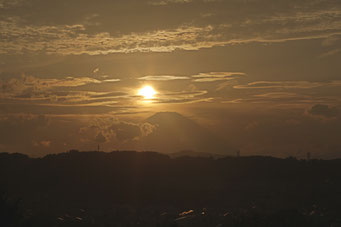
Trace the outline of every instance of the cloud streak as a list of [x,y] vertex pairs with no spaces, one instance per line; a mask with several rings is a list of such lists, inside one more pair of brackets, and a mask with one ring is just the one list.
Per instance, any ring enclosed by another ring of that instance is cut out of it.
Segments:
[[233,88],[238,89],[276,89],[274,88],[283,89],[309,89],[323,86],[328,85],[335,85],[335,83],[314,82],[306,81],[254,81],[256,82],[251,82],[245,85],[237,85],[233,86]]
[[207,82],[222,81],[227,80],[227,81],[236,79],[246,75],[245,73],[239,72],[211,72],[207,73],[201,73],[197,75],[193,75],[192,77],[194,82]]
[[[172,52],[176,50],[197,50],[214,47],[255,42],[264,43],[273,43],[297,40],[328,38],[337,35],[341,35],[341,8],[336,6],[328,8],[307,10],[298,6],[294,13],[284,12],[268,15],[262,11],[257,14],[241,14],[233,20],[226,18],[219,14],[212,14],[211,23],[180,22],[171,28],[155,29],[140,32],[132,31],[118,34],[114,34],[105,28],[100,29],[96,32],[91,32],[87,23],[69,24],[43,25],[31,24],[18,15],[13,15],[4,19],[0,20],[0,54],[45,53],[50,55],[54,54],[63,55],[79,55],[83,54],[96,55],[118,53],[151,52]],[[189,2],[184,0],[171,0],[167,1],[160,1],[161,5],[172,3]],[[227,4],[220,6],[229,8],[237,6]],[[222,17],[219,23],[214,22],[217,16]],[[191,18],[193,22],[199,18]],[[212,2],[207,4],[217,4],[221,4]],[[214,9],[219,12],[218,8]]]
[[149,76],[145,76],[138,78],[139,80],[154,81],[164,81],[181,80],[186,80],[191,79],[187,76],[182,76],[166,75],[147,75]]

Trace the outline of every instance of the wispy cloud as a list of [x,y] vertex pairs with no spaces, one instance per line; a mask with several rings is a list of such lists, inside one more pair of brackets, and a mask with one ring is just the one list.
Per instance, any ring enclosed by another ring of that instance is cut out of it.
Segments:
[[21,4],[24,1],[22,0],[0,0],[0,9],[8,9],[16,6]]
[[[255,42],[268,43],[284,42],[294,40],[317,39],[325,39],[341,34],[341,8],[335,7],[306,10],[298,7],[294,13],[286,12],[268,15],[263,12],[253,15],[240,15],[231,21],[223,15],[215,15],[222,17],[217,24],[214,15],[211,23],[196,23],[180,22],[175,26],[138,32],[134,31],[116,34],[105,29],[100,29],[96,32],[91,32],[85,23],[74,24],[38,25],[25,21],[17,15],[0,20],[0,54],[39,53],[66,55],[77,55],[84,54],[95,55],[115,53],[154,52],[171,52],[177,50],[196,50],[212,47]],[[162,4],[190,2],[188,0],[167,0],[158,2]],[[193,22],[199,18],[192,18]]]
[[11,20],[5,21],[0,21],[0,26],[1,30],[0,53],[6,53],[10,54],[21,53],[24,51],[34,52],[39,51],[44,51],[48,54],[59,54],[63,55],[76,54],[87,54],[92,55],[116,53],[149,52],[170,52],[177,49],[194,50],[214,45],[211,41],[201,40],[202,36],[211,32],[213,28],[210,26],[203,27],[187,26],[182,26],[176,29],[160,30],[144,33],[134,33],[113,37],[107,32],[103,32],[92,35],[86,34],[84,25],[80,25],[40,26],[20,26],[16,20],[12,18]]
[[25,75],[19,78],[12,78],[8,80],[1,80],[0,85],[1,93],[2,97],[10,95],[14,96],[22,94],[27,91],[36,92],[38,91],[52,89],[58,87],[76,87],[92,83],[100,83],[102,82],[94,78],[84,77],[67,77],[59,79],[38,78],[33,76],[25,76]]
[[239,78],[246,75],[245,73],[239,72],[210,72],[206,73],[200,73],[197,75],[193,75],[192,78],[194,78],[193,82],[211,82],[216,81],[231,80]]
[[205,90],[192,90],[194,91],[190,91],[170,92],[165,92],[161,95],[159,95],[157,99],[153,100],[154,103],[165,103],[172,104],[170,103],[177,104],[191,103],[202,102],[207,102],[212,100],[211,96],[210,98],[205,96],[209,93]]
[[278,99],[285,98],[296,97],[297,95],[296,93],[286,92],[270,92],[272,93],[267,93],[254,95],[255,97],[268,98],[276,99],[277,97]]
[[233,88],[238,89],[272,89],[276,88],[283,89],[307,89],[314,88],[326,85],[332,85],[333,83],[318,82],[302,81],[254,81],[256,82],[251,82],[247,84],[243,85],[237,85],[233,86]]
[[336,48],[338,49],[334,49],[320,55],[319,58],[324,58],[328,57],[341,53],[341,48]]
[[8,99],[20,101],[49,101],[54,103],[59,102],[59,104],[67,102],[75,104],[77,102],[86,102],[81,105],[91,105],[90,102],[96,101],[97,103],[107,101],[106,99],[112,99],[120,96],[124,96],[125,94],[121,92],[105,92],[83,91],[74,91],[69,89],[91,84],[98,84],[110,82],[116,82],[119,80],[105,80],[101,81],[93,78],[85,77],[67,77],[56,79],[58,78],[40,78],[32,76],[23,76],[19,78],[12,78],[8,80],[0,80],[0,99]]
[[163,81],[180,80],[187,80],[191,78],[187,76],[182,76],[166,75],[147,75],[149,76],[145,76],[138,78],[139,80],[154,81]]
[[81,128],[79,132],[83,136],[88,140],[95,141],[99,139],[99,134],[102,138],[102,142],[115,141],[121,143],[125,143],[131,141],[137,141],[153,132],[157,127],[157,126],[151,124],[146,122],[142,123],[136,123],[125,121],[119,120],[118,118],[108,117],[103,117],[101,118],[95,118],[90,121],[89,126]]

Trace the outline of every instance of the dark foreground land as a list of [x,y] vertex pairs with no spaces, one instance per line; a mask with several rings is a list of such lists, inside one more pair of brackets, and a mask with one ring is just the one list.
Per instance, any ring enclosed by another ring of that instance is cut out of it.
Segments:
[[150,152],[81,152],[74,151],[55,155],[48,155],[43,158],[30,158],[24,155],[0,153],[0,226],[42,226],[46,227],[59,226],[184,226],[271,227],[325,227],[334,227],[341,226],[341,160],[297,160],[293,158],[281,159],[269,157],[230,157],[217,159],[209,158],[180,157],[174,159],[162,154]]

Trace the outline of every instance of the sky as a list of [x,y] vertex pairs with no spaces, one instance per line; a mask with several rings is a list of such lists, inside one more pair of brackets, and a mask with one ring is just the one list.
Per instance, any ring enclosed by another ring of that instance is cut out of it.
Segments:
[[[293,157],[304,158],[309,151],[313,158],[341,158],[341,73],[341,2],[337,0],[122,0],[61,0],[57,1],[35,0],[0,0],[0,152],[19,152],[34,156],[64,152],[71,149],[96,150],[99,143],[101,150],[150,150],[170,153],[185,150],[230,154],[239,149],[241,155],[269,155],[277,157]],[[153,87],[157,94],[147,101],[138,91],[146,85]],[[172,128],[173,133],[167,133],[167,125]],[[154,115],[161,112],[170,112],[163,115]]]

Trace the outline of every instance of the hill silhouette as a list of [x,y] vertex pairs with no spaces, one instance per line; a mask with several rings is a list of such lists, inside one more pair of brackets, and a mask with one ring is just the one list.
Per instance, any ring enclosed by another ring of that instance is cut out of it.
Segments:
[[[0,153],[0,189],[12,200],[21,199],[21,206],[24,211],[23,217],[28,217],[33,226],[110,226],[114,223],[120,226],[216,226],[220,223],[227,224],[221,226],[323,226],[337,221],[341,213],[341,160],[297,160],[293,158],[281,159],[269,157],[227,157],[219,159],[196,157],[169,158],[169,156],[153,152],[118,151],[109,153],[99,152],[79,152],[74,150],[66,153],[48,155],[42,158],[31,158],[25,155],[17,154]],[[290,225],[280,225],[275,220],[287,220]],[[11,207],[5,202],[3,207]],[[315,221],[321,224],[312,225]],[[255,225],[261,223],[265,225]]]
[[176,112],[159,112],[148,118],[144,121],[156,126],[156,129],[143,140],[143,147],[149,150],[155,150],[166,153],[184,150],[192,150],[198,152],[215,153],[223,155],[235,155],[236,149],[231,147],[226,141],[198,124],[194,121]]
[[168,154],[171,158],[188,157],[196,157],[211,158],[215,158],[215,159],[219,158],[228,157],[227,155],[217,154],[214,153],[198,152],[190,150],[181,150],[181,151]]

